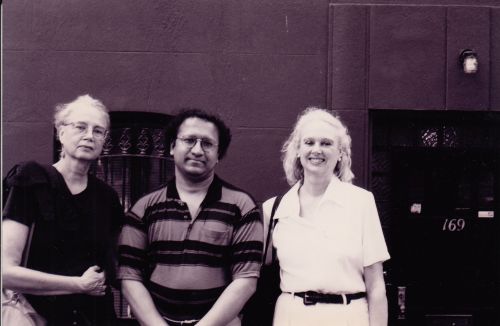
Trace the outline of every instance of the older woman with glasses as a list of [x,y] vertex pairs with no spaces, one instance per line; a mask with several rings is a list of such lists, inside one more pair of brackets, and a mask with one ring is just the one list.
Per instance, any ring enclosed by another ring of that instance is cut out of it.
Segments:
[[[24,294],[36,311],[46,319],[49,325],[111,325],[115,323],[112,293],[109,286],[114,277],[114,263],[115,240],[121,226],[123,213],[117,194],[111,187],[88,173],[92,163],[101,153],[110,122],[108,113],[103,103],[85,94],[70,103],[57,105],[54,120],[58,138],[62,146],[59,161],[52,165],[42,165],[32,161],[20,164],[7,180],[10,191],[4,207],[2,227],[3,288]],[[28,259],[25,267],[20,263],[24,252]]]
[[[387,326],[387,303],[382,265],[389,257],[372,193],[355,186],[351,182],[354,176],[351,170],[351,139],[345,126],[332,112],[314,107],[307,109],[300,115],[292,133],[283,146],[283,166],[291,189],[282,196],[273,216],[272,244],[279,262],[281,279],[280,286],[282,291],[275,308],[274,325],[300,326],[305,325],[349,326]],[[265,225],[269,225],[271,213],[275,197],[263,203]],[[268,252],[267,264],[271,256]]]

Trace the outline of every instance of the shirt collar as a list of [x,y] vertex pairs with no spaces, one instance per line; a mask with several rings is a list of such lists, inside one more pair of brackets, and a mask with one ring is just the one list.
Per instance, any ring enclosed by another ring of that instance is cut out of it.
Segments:
[[280,203],[272,219],[278,219],[282,217],[293,216],[298,216],[300,212],[300,204],[299,200],[298,191],[300,187],[300,182],[298,182],[293,186],[284,194]]
[[[299,190],[300,188],[301,182],[299,181],[288,190],[284,195],[274,215],[273,219],[278,219],[282,217],[293,216],[298,216],[300,212]],[[327,187],[323,197],[319,204],[320,205],[327,201],[332,202],[344,207],[349,200],[349,196],[346,188],[348,184],[339,180],[338,177],[334,176]]]
[[333,202],[341,206],[345,206],[349,202],[350,198],[347,188],[349,184],[341,181],[338,177],[334,176],[328,185],[322,200],[321,200],[320,204],[324,202],[329,201]]
[[[204,206],[220,200],[222,193],[222,180],[216,175],[214,175],[214,178],[208,189],[207,193],[201,205]],[[168,181],[167,186],[167,198],[175,199],[180,200],[180,197],[177,190],[175,181],[175,177],[174,177]]]

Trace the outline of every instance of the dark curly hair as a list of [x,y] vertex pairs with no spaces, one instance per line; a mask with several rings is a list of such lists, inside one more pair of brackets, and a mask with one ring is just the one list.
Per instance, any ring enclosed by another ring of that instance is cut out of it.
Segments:
[[218,147],[218,156],[221,160],[225,155],[230,144],[232,135],[230,130],[222,120],[216,115],[210,114],[200,109],[194,108],[184,108],[173,118],[168,125],[166,133],[167,142],[171,145],[175,142],[177,137],[179,128],[183,122],[187,119],[192,118],[198,118],[205,121],[213,123],[216,127],[218,131],[219,142]]

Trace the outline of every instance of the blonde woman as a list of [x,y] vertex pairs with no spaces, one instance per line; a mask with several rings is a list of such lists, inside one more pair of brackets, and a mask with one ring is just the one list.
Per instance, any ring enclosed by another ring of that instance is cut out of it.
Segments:
[[[383,275],[382,262],[389,258],[374,199],[371,193],[352,184],[353,174],[351,170],[351,139],[345,126],[332,112],[318,108],[312,107],[305,110],[299,117],[292,133],[283,146],[283,166],[291,188],[282,198],[273,218],[275,225],[272,236],[273,246],[279,261],[282,293],[276,305],[273,325],[305,325],[374,326],[387,325],[387,301]],[[271,198],[263,204],[265,222],[268,226],[270,212],[275,198]]]

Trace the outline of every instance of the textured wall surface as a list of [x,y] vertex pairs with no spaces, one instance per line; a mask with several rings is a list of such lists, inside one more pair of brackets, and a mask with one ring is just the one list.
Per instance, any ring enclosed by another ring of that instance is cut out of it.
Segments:
[[195,1],[183,0],[169,1],[153,0],[146,3],[131,0],[83,1],[44,0],[35,1],[4,1],[4,28],[3,173],[19,160],[34,159],[49,162],[52,156],[52,111],[55,104],[69,101],[83,93],[89,93],[103,101],[111,110],[159,112],[172,114],[182,107],[200,107],[220,114],[233,130],[234,142],[220,168],[220,174],[231,182],[250,191],[259,201],[287,188],[280,162],[280,148],[299,112],[309,104],[326,106],[326,92],[328,1],[290,0],[272,1]]
[[[500,50],[500,7],[497,1],[453,1],[449,0],[423,1],[340,1],[332,0],[329,9],[329,38],[327,104],[338,111],[346,121],[353,137],[354,170],[359,184],[368,186],[371,159],[369,117],[370,110],[454,110],[481,111],[500,110]],[[478,74],[465,75],[459,63],[459,55],[463,49],[474,49],[478,55],[479,67]]]
[[[55,104],[70,101],[80,94],[89,93],[100,99],[113,111],[140,111],[173,114],[181,107],[200,107],[220,114],[233,129],[234,141],[218,172],[229,181],[248,190],[260,201],[286,189],[279,150],[299,112],[308,105],[331,106],[338,111],[351,130],[353,141],[353,166],[357,184],[367,185],[369,166],[369,109],[420,109],[500,110],[500,11],[497,1],[447,0],[434,1],[382,0],[363,1],[293,0],[223,0],[203,1],[181,0],[151,0],[146,3],[131,0],[85,1],[41,0],[8,0],[3,2],[3,173],[17,161],[31,159],[49,162],[52,157],[52,111]],[[480,72],[466,80],[457,67],[457,49],[473,46],[479,53]]]
[[[364,110],[377,109],[458,110],[483,111],[500,109],[498,102],[500,53],[498,40],[500,27],[498,18],[500,7],[495,1],[436,1],[432,2],[398,1],[373,2],[363,1],[332,1],[330,12],[331,30],[329,68],[328,102],[336,109]],[[472,49],[478,54],[479,72],[471,75],[464,74],[459,63],[459,55],[465,49]]]

